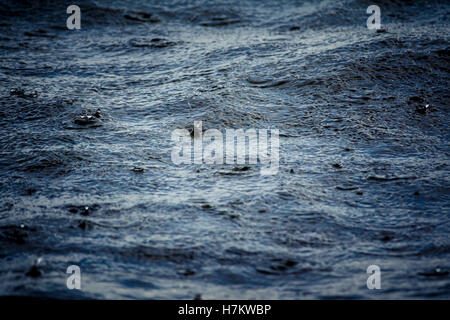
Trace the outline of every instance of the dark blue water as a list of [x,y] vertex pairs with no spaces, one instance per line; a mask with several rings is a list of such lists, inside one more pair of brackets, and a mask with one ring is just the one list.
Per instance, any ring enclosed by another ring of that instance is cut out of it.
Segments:
[[[450,298],[449,180],[450,84],[449,1],[375,1],[380,6],[383,30],[377,32],[366,27],[368,1],[204,1],[77,1],[81,9],[81,30],[66,29],[66,1],[5,1],[0,6],[0,295],[25,296],[68,298],[201,298],[267,299],[338,298],[433,298]],[[260,176],[258,166],[210,165],[175,165],[171,160],[171,131],[176,128],[190,128],[200,119],[204,128],[274,128],[280,129],[280,165],[278,175]],[[73,264],[81,267],[82,290],[66,289],[66,268]],[[381,268],[381,290],[368,290],[366,267],[374,264]]]

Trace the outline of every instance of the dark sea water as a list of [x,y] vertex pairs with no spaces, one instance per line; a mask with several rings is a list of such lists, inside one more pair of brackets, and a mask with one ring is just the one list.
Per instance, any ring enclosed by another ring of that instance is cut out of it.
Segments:
[[[66,29],[68,1],[5,1],[0,6],[0,295],[64,298],[127,299],[191,299],[199,295],[205,299],[284,299],[349,298],[353,299],[450,298],[450,187],[449,183],[450,91],[449,1],[256,1],[246,0],[216,1],[76,1],[81,9],[81,30]],[[177,128],[191,128],[196,120],[203,120],[203,128],[276,128],[280,130],[280,165],[278,175],[260,176],[258,165],[245,168],[233,165],[175,165],[171,160],[171,131]],[[368,30],[366,8],[373,3],[381,7],[382,31]],[[81,268],[81,290],[66,289],[66,268],[73,263]],[[381,268],[381,290],[368,290],[366,267],[374,264]]]

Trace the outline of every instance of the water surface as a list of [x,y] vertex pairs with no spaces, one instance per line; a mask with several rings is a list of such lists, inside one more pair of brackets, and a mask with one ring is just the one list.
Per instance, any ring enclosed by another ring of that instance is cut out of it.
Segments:
[[[81,30],[66,30],[66,1],[5,1],[0,8],[0,295],[7,296],[114,299],[191,299],[198,295],[205,299],[293,299],[342,298],[363,299],[450,298],[449,179],[449,5],[447,1],[379,1],[383,30],[378,32],[366,28],[368,1],[204,1],[77,1],[81,9]],[[190,128],[199,119],[205,128],[275,128],[280,130],[280,173],[261,177],[258,165],[245,170],[236,165],[174,165],[171,160],[171,132],[176,128]],[[81,266],[82,290],[67,290],[65,269],[72,264]],[[381,266],[382,290],[368,290],[366,268],[373,264]],[[38,257],[43,260],[33,269]]]

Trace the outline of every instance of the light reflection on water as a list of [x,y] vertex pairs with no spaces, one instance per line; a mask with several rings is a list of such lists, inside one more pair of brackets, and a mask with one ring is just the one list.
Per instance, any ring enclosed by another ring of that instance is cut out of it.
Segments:
[[[78,33],[59,28],[65,20],[65,7],[46,7],[39,11],[11,3],[1,10],[0,68],[1,176],[0,221],[1,295],[29,295],[68,298],[192,298],[199,293],[204,298],[448,298],[448,118],[446,114],[448,99],[448,5],[439,1],[403,5],[380,1],[386,33],[376,33],[365,30],[365,6],[355,1],[327,1],[314,5],[285,1],[277,4],[266,1],[237,1],[215,6],[199,0],[186,4],[150,4],[103,2],[100,7],[86,0],[78,5],[82,8],[82,28]],[[189,128],[200,119],[205,128],[276,128],[280,130],[280,170],[276,176],[261,176],[257,165],[246,171],[235,171],[233,165],[175,165],[170,161],[172,129]],[[76,292],[65,289],[65,270],[70,263],[81,266],[84,290]],[[366,268],[373,263],[382,267],[382,291],[374,293],[366,289]],[[134,11],[152,13],[162,22],[139,22],[124,17]],[[102,116],[92,124],[80,125],[73,122],[86,112],[93,114],[98,108]],[[25,275],[37,257],[43,257],[41,278],[30,278]],[[415,111],[423,101],[433,107],[426,115]],[[383,13],[402,11],[399,18]],[[12,8],[21,18],[6,13]]]

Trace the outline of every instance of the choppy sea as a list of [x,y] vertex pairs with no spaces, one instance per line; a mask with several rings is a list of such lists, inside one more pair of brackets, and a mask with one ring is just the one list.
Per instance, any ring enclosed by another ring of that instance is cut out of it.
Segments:
[[[257,0],[76,1],[81,10],[81,30],[66,29],[68,1],[2,1],[0,5],[0,295],[61,298],[126,299],[323,299],[340,298],[357,299],[450,298],[449,74],[450,68],[449,1],[331,1]],[[202,121],[204,129],[244,128],[279,129],[279,173],[262,177],[258,165],[200,164],[175,165],[171,159],[173,129],[192,129],[194,121]],[[380,6],[382,30],[369,30],[366,25],[368,5]],[[68,290],[66,284],[68,265],[81,267],[81,290]],[[381,290],[367,289],[367,266],[378,265],[381,271]]]

